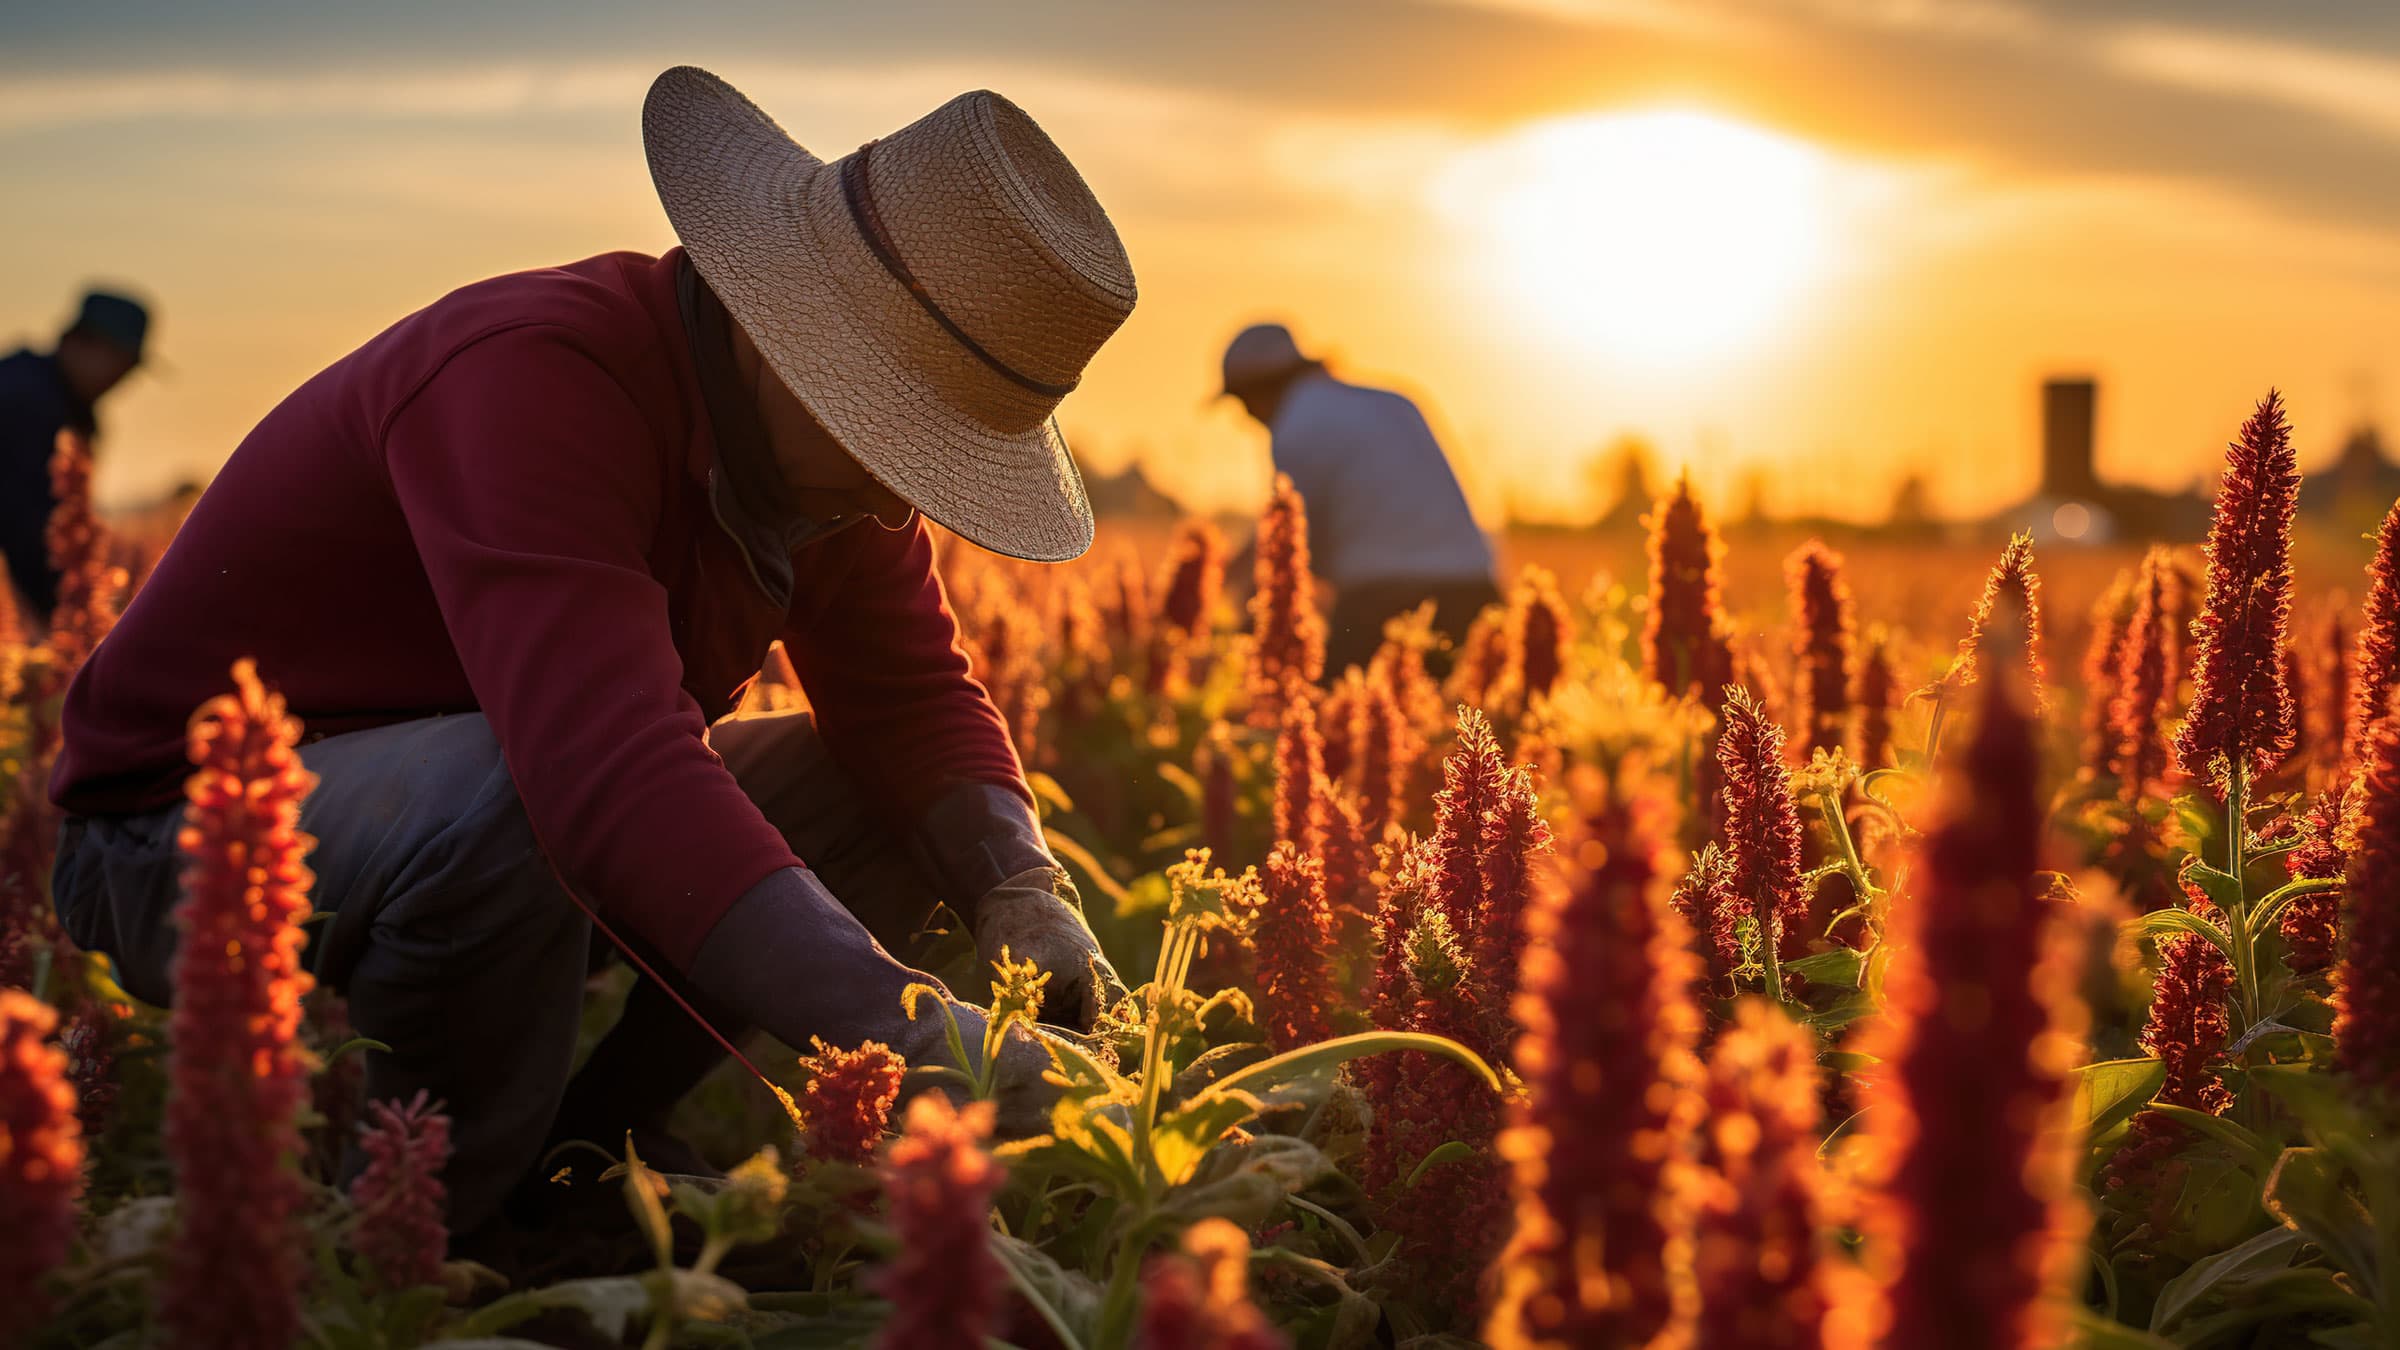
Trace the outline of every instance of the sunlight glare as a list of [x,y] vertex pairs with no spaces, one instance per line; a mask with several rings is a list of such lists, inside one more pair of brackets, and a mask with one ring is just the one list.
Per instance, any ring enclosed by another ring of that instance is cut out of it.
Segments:
[[1436,180],[1437,203],[1492,259],[1474,278],[1507,294],[1541,330],[1540,337],[1623,358],[1670,363],[1713,354],[1760,336],[1825,269],[1834,210],[1834,167],[1826,153],[1804,142],[1702,110],[1671,108],[1573,117],[1540,123],[1463,154]]

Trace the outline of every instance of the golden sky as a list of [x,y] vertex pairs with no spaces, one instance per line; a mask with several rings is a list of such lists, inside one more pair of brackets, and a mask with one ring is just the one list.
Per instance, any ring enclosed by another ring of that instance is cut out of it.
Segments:
[[672,241],[642,165],[637,108],[655,71],[686,60],[716,69],[817,152],[839,154],[970,87],[996,88],[1027,108],[1074,157],[1126,237],[1143,301],[1061,416],[1090,465],[1109,470],[1136,456],[1161,484],[1203,506],[1244,506],[1265,482],[1264,434],[1207,398],[1223,340],[1247,320],[1280,317],[1344,371],[1421,397],[1486,516],[1571,517],[1596,505],[1585,465],[1605,444],[1635,433],[1726,501],[1755,474],[1779,510],[1876,514],[1902,472],[1923,471],[1943,509],[1991,508],[2032,486],[2038,381],[2049,372],[2099,375],[2103,472],[2168,487],[2191,482],[2270,383],[2288,392],[2307,465],[2400,390],[2400,22],[2374,6],[2103,0],[2072,6],[1992,0],[1395,0],[1156,7],[1065,0],[974,6],[905,0],[871,6],[426,3],[361,10],[256,0],[205,6],[107,0],[0,18],[0,340],[47,341],[84,279],[125,280],[156,298],[164,372],[141,376],[108,406],[102,496],[126,502],[213,467],[281,394],[403,313],[482,275]]

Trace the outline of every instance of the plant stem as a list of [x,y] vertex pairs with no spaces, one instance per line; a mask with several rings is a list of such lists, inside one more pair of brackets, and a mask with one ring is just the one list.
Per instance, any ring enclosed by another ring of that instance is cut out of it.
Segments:
[[2227,926],[2231,944],[2244,1032],[2260,1019],[2255,943],[2250,931],[2246,880],[2243,875],[2247,811],[2248,766],[2238,758],[2232,763],[2228,781],[2227,826],[2227,871],[2234,879],[2235,900]]
[[1774,910],[1772,892],[1763,888],[1755,909],[1758,922],[1767,991],[1779,1002],[1788,1002],[1780,967],[1779,946],[1780,933]]

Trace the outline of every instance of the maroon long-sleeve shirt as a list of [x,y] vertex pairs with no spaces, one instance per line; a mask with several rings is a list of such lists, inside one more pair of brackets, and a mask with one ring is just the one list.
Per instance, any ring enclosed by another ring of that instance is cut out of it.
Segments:
[[783,605],[711,503],[719,452],[677,294],[677,253],[658,259],[626,252],[469,285],[401,321],[288,396],[238,447],[119,623],[71,685],[52,798],[85,815],[142,811],[174,802],[188,770],[184,731],[193,709],[225,687],[234,660],[250,655],[314,736],[471,709],[488,715],[535,830],[561,871],[605,914],[682,966],[731,901],[776,868],[799,862],[702,739],[781,637],[832,751],[863,788],[903,818],[953,782],[1022,783],[1005,725],[969,671],[921,523],[896,532],[866,522],[793,550],[791,596]]

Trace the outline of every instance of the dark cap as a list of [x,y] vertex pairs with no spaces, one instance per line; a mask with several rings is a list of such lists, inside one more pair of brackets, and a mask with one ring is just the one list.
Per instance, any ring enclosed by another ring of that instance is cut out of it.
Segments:
[[142,359],[149,317],[147,308],[140,302],[121,294],[93,289],[83,296],[78,316],[68,331],[97,338],[118,349],[137,363]]

